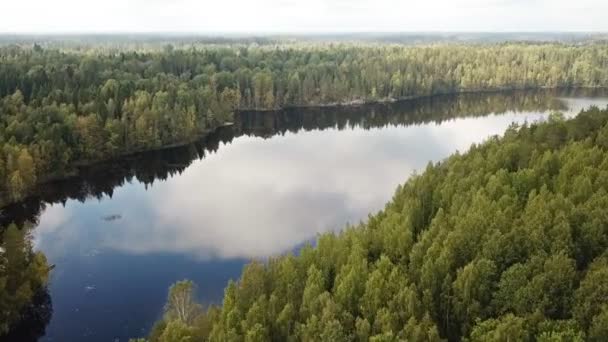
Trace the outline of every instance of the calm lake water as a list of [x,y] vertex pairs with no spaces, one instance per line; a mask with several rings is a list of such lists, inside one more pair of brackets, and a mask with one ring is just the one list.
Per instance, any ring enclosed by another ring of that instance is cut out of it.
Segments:
[[322,232],[339,230],[348,223],[356,223],[383,207],[391,198],[395,188],[417,170],[423,170],[429,161],[439,161],[457,151],[465,151],[474,143],[481,143],[491,135],[502,134],[510,124],[541,120],[555,110],[570,116],[591,105],[606,106],[608,98],[602,95],[561,92],[512,92],[508,93],[448,96],[391,104],[343,108],[292,110],[270,113],[240,113],[233,128],[225,128],[190,146],[143,154],[83,169],[79,177],[41,187],[39,195],[3,211],[2,222],[30,220],[38,223],[33,235],[35,249],[44,252],[55,268],[52,272],[49,289],[53,310],[43,341],[127,341],[129,337],[144,336],[161,313],[169,284],[187,277],[197,282],[200,301],[219,303],[228,279],[236,279],[246,261],[292,251]]

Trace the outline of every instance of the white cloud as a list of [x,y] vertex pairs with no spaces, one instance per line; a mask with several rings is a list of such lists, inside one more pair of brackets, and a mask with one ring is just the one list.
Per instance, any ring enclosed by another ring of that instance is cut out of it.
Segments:
[[71,32],[76,31],[99,32],[146,32],[155,31],[170,32],[174,31],[189,32],[312,32],[335,31],[608,31],[608,22],[604,17],[608,10],[608,2],[603,0],[552,0],[443,0],[411,1],[403,0],[261,0],[257,1],[243,0],[214,1],[192,0],[23,0],[3,0],[0,16],[0,32]]

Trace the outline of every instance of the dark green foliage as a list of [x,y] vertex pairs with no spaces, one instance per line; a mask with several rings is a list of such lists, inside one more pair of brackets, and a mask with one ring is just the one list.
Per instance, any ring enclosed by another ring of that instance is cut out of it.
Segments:
[[[15,201],[27,195],[35,184],[71,173],[77,165],[114,157],[123,154],[191,141],[202,133],[232,120],[235,109],[275,109],[285,107],[380,101],[420,96],[481,90],[570,87],[608,87],[608,47],[600,44],[572,45],[555,44],[440,45],[424,47],[342,44],[300,44],[280,45],[202,45],[190,48],[139,49],[102,46],[74,47],[70,49],[45,49],[38,45],[31,48],[9,45],[0,47],[0,203]],[[429,223],[428,207],[423,207],[422,216],[410,218],[415,227]],[[545,143],[551,145],[560,144],[560,136],[546,132],[549,136]],[[568,133],[577,139],[589,127],[582,125]],[[513,159],[500,159],[514,168]],[[578,183],[587,186],[586,179],[580,179]]]
[[503,138],[492,138],[466,152],[428,166],[425,171],[398,188],[392,200],[384,209],[356,227],[348,227],[337,235],[329,233],[320,236],[316,245],[303,248],[298,256],[283,256],[272,259],[265,264],[254,263],[246,267],[241,280],[228,286],[221,309],[212,308],[205,326],[208,333],[197,338],[214,341],[460,341],[604,341],[608,335],[608,183],[608,151],[603,143],[608,127],[608,110],[590,108],[568,122],[556,115],[544,123],[509,128]]
[[[47,296],[42,295],[46,288],[50,268],[43,253],[32,251],[32,244],[30,232],[32,228],[29,224],[20,228],[12,224],[5,229],[0,231],[0,339],[7,333],[21,323],[24,317],[34,320],[39,319],[48,320],[42,324],[48,323],[49,315],[39,313],[33,305],[37,298],[45,300]],[[26,322],[30,324],[29,329],[33,329],[38,322]],[[35,331],[24,332],[33,336]],[[44,306],[48,303],[39,303]]]

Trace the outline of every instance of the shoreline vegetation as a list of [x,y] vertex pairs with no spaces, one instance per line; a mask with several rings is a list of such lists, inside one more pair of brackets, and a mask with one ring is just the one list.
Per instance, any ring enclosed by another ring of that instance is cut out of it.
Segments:
[[441,95],[400,102],[349,107],[323,107],[303,109],[286,109],[274,112],[241,112],[237,114],[233,125],[215,131],[192,144],[161,150],[149,151],[81,167],[78,174],[66,179],[53,181],[35,188],[32,195],[20,202],[10,204],[2,209],[3,214],[0,218],[0,226],[12,223],[36,222],[39,215],[48,205],[62,203],[68,200],[85,201],[90,198],[112,197],[114,189],[134,179],[148,186],[182,172],[194,162],[216,152],[223,146],[242,136],[255,137],[265,139],[278,135],[303,131],[334,129],[345,130],[356,128],[367,129],[437,123],[458,118],[479,117],[491,114],[503,114],[507,112],[535,111],[558,112],[566,110],[567,106],[560,98],[593,97],[605,94],[603,90],[564,90],[558,91],[541,90],[488,93],[474,93],[454,95]]
[[457,153],[440,162],[429,164],[425,171],[399,186],[385,208],[358,225],[345,227],[341,232],[320,234],[315,245],[307,245],[297,253],[270,258],[266,262],[253,261],[244,267],[241,278],[226,285],[222,306],[203,307],[196,302],[195,284],[184,279],[170,287],[163,317],[155,325],[147,338],[131,341],[399,341],[605,341],[608,337],[608,230],[605,225],[608,212],[608,110],[591,107],[569,120],[555,113],[545,122],[510,127],[504,135],[473,146],[464,154]]
[[11,224],[7,226],[0,227],[0,339],[7,341],[13,341],[22,340],[33,341],[44,335],[45,327],[49,323],[52,312],[52,305],[47,286],[49,281],[50,273],[54,266],[49,264],[45,255],[39,251],[34,251],[32,233],[34,226],[30,223],[21,225]]
[[517,89],[566,88],[602,88],[608,85],[608,48],[605,44],[511,43],[470,45],[444,44],[417,46],[339,44],[233,45],[214,45],[177,49],[170,45],[140,52],[128,49],[118,49],[108,45],[61,48],[61,43],[54,42],[53,47],[5,45],[0,48],[0,203],[14,203],[26,197],[36,185],[74,173],[79,165],[110,159],[137,151],[147,151],[199,139],[202,134],[234,120],[234,112],[240,110],[275,110],[283,108],[355,105],[418,98],[440,94]]
[[[144,148],[133,150],[96,160],[81,160],[73,163],[71,169],[59,174],[48,175],[41,179],[38,179],[36,183],[30,187],[29,192],[23,194],[18,198],[11,198],[10,194],[0,192],[0,210],[11,204],[27,199],[36,188],[55,181],[66,180],[79,175],[80,171],[83,167],[88,167],[147,152],[160,151],[188,145],[201,140],[219,129],[234,125],[234,122],[229,121],[218,125],[215,127],[199,133],[193,137],[179,142],[175,142],[156,147]],[[506,93],[516,91],[561,90],[606,90],[608,88],[601,86],[595,87],[580,87],[576,88],[550,87],[524,88],[510,88],[482,90],[482,89],[453,92],[440,93],[429,95],[419,95],[397,98],[388,98],[373,100],[354,100],[346,102],[329,103],[325,104],[302,105],[286,106],[281,108],[271,109],[237,109],[231,114],[233,119],[238,113],[249,112],[263,112],[276,113],[286,110],[295,110],[300,109],[304,110],[329,108],[344,108],[395,103],[411,101],[440,96],[453,95],[500,93]]]

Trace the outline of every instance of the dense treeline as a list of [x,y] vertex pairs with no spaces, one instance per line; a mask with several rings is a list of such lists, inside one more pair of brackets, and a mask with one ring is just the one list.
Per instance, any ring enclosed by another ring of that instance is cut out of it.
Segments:
[[179,49],[198,48],[213,45],[295,45],[303,43],[314,44],[393,44],[408,45],[453,44],[492,44],[514,42],[583,44],[604,43],[608,42],[608,35],[604,33],[576,32],[528,32],[524,33],[510,32],[500,33],[496,32],[422,33],[362,33],[308,34],[299,34],[295,35],[283,34],[258,36],[234,34],[228,36],[224,35],[160,34],[82,34],[22,35],[0,34],[0,46],[25,44],[29,45],[38,44],[44,48],[68,50],[87,50],[91,48],[114,50],[135,50],[139,51],[156,50],[165,45],[171,45]]
[[369,217],[367,221],[336,234],[322,234],[314,246],[303,247],[298,256],[288,255],[246,265],[239,281],[226,286],[222,307],[211,307],[204,312],[195,300],[193,283],[186,281],[177,283],[170,290],[164,317],[153,329],[149,341],[209,340],[214,341],[459,341],[608,341],[608,141],[608,109],[590,108],[568,122],[554,114],[548,122],[509,128],[503,138],[492,138],[462,154],[456,154],[442,162],[428,165],[425,171],[398,188],[393,198],[382,211]]
[[608,85],[608,46],[600,44],[574,46],[559,44],[442,45],[423,47],[376,45],[328,44],[246,45],[235,44],[179,49],[168,46],[161,50],[143,51],[96,48],[63,50],[7,45],[0,48],[0,195],[13,200],[23,197],[33,185],[74,171],[74,166],[135,151],[150,149],[188,141],[208,130],[231,120],[235,109],[275,109],[284,107],[377,101],[464,91],[551,87],[600,87]]
[[[0,340],[7,338],[7,340],[22,340],[27,336],[27,340],[33,340],[42,335],[50,317],[50,300],[46,288],[50,269],[45,256],[40,252],[33,252],[31,234],[32,226],[28,224],[18,228],[16,224],[11,224],[6,227],[0,227]],[[12,335],[19,333],[19,339],[6,336],[9,331]]]

